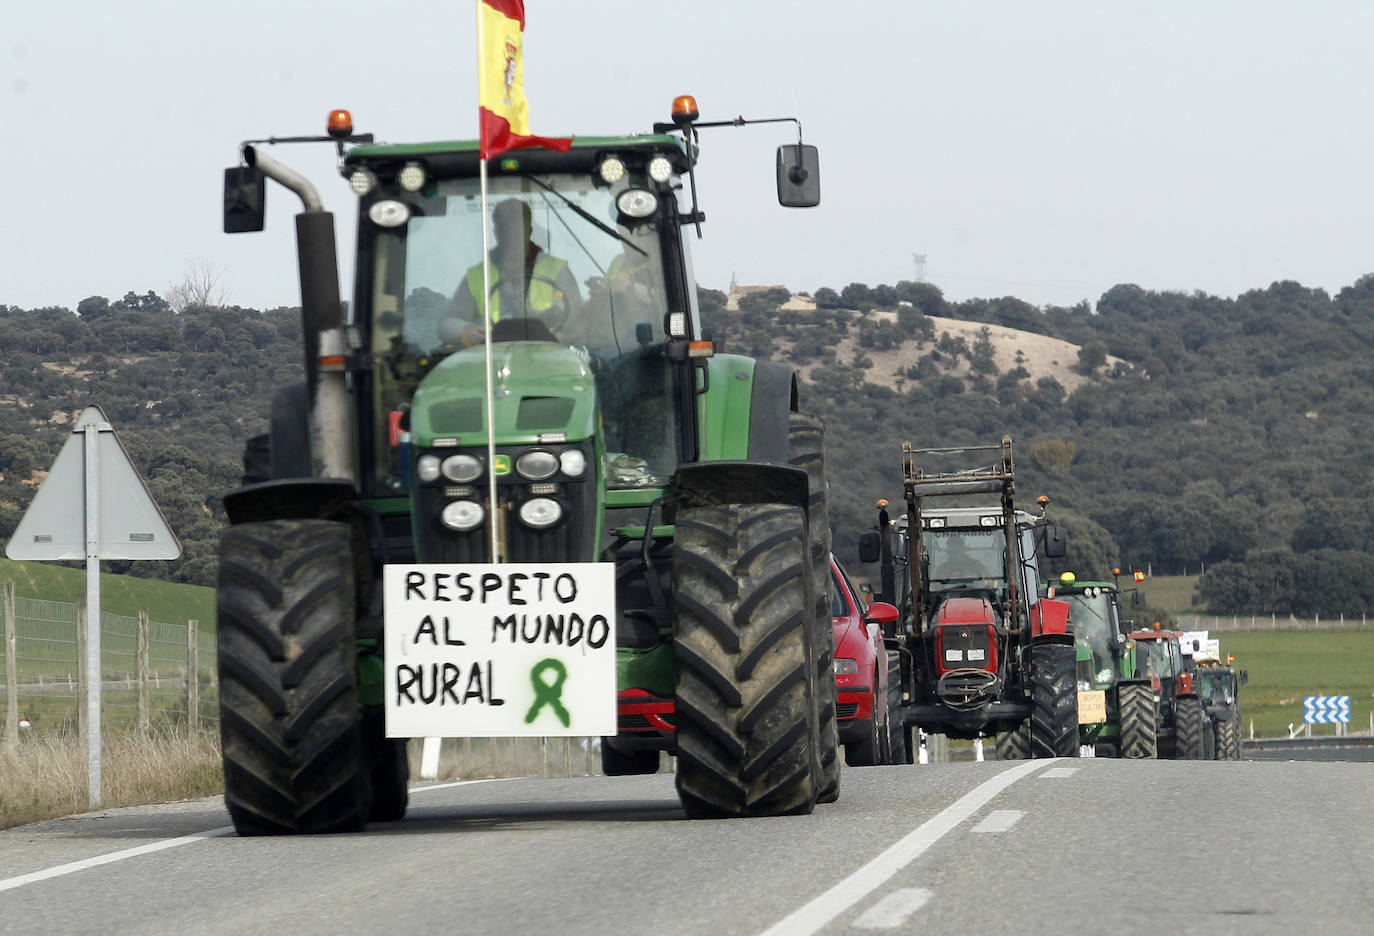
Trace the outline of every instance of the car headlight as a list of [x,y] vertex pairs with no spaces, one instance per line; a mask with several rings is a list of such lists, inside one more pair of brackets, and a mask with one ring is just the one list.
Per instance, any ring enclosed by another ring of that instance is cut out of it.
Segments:
[[482,462],[475,456],[468,454],[456,454],[448,457],[442,463],[441,469],[444,477],[457,483],[468,483],[479,477],[482,473]]
[[586,468],[586,459],[584,453],[578,449],[570,449],[564,451],[559,457],[559,462],[562,472],[566,475],[572,477],[580,477]]
[[535,529],[545,529],[552,526],[560,520],[562,515],[562,508],[556,500],[544,497],[536,497],[525,501],[519,508],[519,518],[525,525]]
[[858,665],[856,660],[845,658],[835,658],[835,671],[837,675],[852,675],[858,673]]
[[426,454],[419,457],[416,462],[416,476],[420,482],[433,482],[440,476],[440,460],[436,455]]
[[518,457],[515,462],[516,471],[523,477],[532,481],[541,481],[551,477],[559,470],[560,462],[559,458],[550,451],[537,449],[525,452]]
[[484,521],[485,513],[484,508],[476,502],[467,500],[452,501],[444,507],[441,513],[440,520],[445,527],[460,532],[465,532],[473,529],[478,526]]

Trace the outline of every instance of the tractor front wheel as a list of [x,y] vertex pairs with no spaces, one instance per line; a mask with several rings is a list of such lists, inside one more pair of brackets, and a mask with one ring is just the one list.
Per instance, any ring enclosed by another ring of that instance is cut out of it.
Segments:
[[225,800],[232,822],[241,836],[354,831],[365,826],[371,806],[371,779],[356,684],[354,564],[347,525],[319,520],[277,520],[232,526],[222,534],[217,599],[217,646]]
[[889,654],[888,697],[889,764],[913,764],[913,752],[910,745],[910,731],[906,726],[902,715],[903,699],[902,672],[899,655]]
[[1157,757],[1158,743],[1157,737],[1158,707],[1151,685],[1144,683],[1123,685],[1119,686],[1119,707],[1121,722],[1121,754],[1122,758],[1153,759]]
[[1203,735],[1205,716],[1201,700],[1194,696],[1186,696],[1177,699],[1176,716],[1176,755],[1179,759],[1198,760],[1203,759],[1204,739]]
[[1075,647],[1071,644],[1044,643],[1033,645],[1030,650],[1031,688],[1030,751],[1033,758],[1062,757],[1077,757],[1079,749],[1079,734],[1077,704],[1076,659]]
[[672,575],[673,587],[677,765],[676,784],[684,808],[691,819],[811,813],[817,800],[818,786],[813,739],[817,737],[818,706],[810,692],[817,679],[808,628],[814,627],[815,604],[804,515],[800,508],[779,504],[735,504],[681,509],[676,518]]
[[1217,759],[1238,760],[1240,756],[1240,724],[1238,719],[1232,718],[1227,718],[1217,722]]

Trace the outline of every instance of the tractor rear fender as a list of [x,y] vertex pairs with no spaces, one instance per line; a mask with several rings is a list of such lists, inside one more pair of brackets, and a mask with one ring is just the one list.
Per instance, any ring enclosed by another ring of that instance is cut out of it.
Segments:
[[700,461],[739,460],[787,464],[789,460],[788,441],[789,413],[797,411],[798,395],[795,374],[791,367],[732,354],[718,354],[702,362],[705,373],[701,376],[698,402],[699,454]]
[[1032,638],[1031,643],[1032,647],[1047,645],[1058,645],[1075,646],[1075,641],[1073,635],[1064,633],[1043,633]]
[[671,482],[672,496],[663,509],[665,522],[672,522],[678,510],[686,508],[738,504],[780,503],[800,507],[805,513],[809,507],[809,478],[805,470],[787,465],[761,463],[750,461],[714,461],[683,464],[676,469]]
[[1073,642],[1072,633],[1069,624],[1069,603],[1056,599],[1043,598],[1030,609],[1031,635],[1033,641],[1047,635],[1068,636],[1068,641],[1060,640],[1055,642]]

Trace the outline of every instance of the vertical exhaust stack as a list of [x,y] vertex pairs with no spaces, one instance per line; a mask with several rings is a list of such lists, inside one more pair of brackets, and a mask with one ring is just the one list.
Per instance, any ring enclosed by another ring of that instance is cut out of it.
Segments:
[[320,477],[342,479],[356,483],[353,455],[354,450],[344,369],[340,368],[321,369],[320,358],[345,355],[333,213],[325,212],[317,191],[305,177],[249,146],[243,147],[243,156],[246,164],[288,188],[301,198],[304,210],[296,216],[297,241],[307,393],[310,409],[310,441],[315,474]]

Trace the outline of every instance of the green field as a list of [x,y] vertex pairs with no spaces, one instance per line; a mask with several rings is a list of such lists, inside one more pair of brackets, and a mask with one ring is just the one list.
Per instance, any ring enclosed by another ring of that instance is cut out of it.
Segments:
[[[104,613],[135,617],[141,607],[147,610],[153,621],[182,624],[189,619],[198,619],[200,630],[213,632],[215,624],[215,590],[206,587],[178,584],[135,577],[101,573],[100,606]],[[86,587],[85,569],[44,562],[19,562],[0,558],[0,582],[13,581],[19,597],[62,602],[79,603]]]
[[1202,613],[1202,609],[1192,605],[1192,598],[1199,575],[1149,577],[1138,586],[1131,580],[1130,572],[1126,572],[1121,578],[1121,588],[1139,587],[1151,607],[1164,609],[1174,615]]

